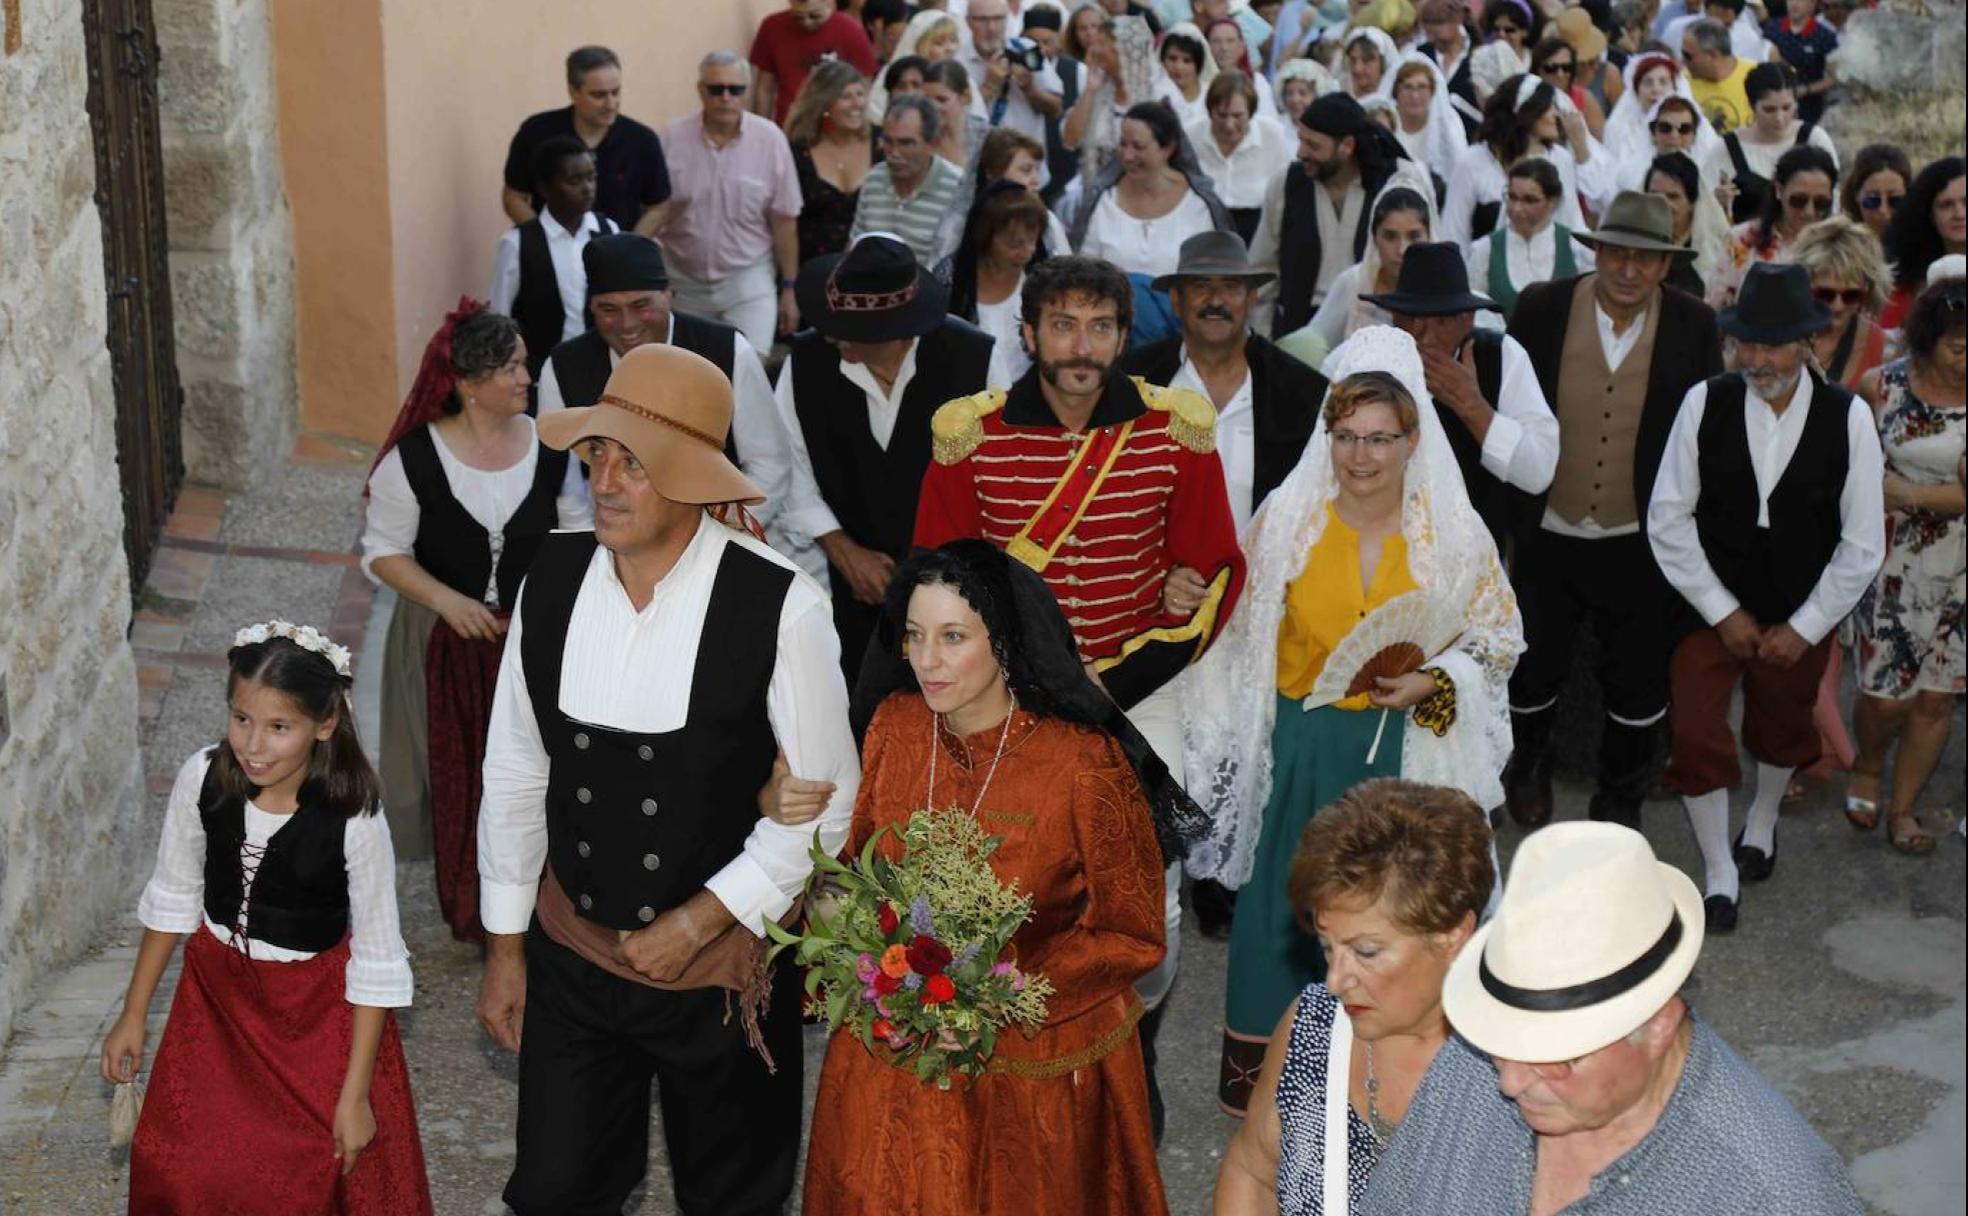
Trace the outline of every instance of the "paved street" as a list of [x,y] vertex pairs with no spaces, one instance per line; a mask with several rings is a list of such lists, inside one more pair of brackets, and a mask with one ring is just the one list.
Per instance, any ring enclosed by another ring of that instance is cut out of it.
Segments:
[[[1964,1094],[1964,913],[1967,900],[1962,839],[1950,833],[1930,859],[1896,856],[1879,833],[1860,837],[1837,814],[1838,787],[1813,786],[1809,803],[1784,816],[1779,867],[1770,884],[1750,889],[1738,934],[1709,943],[1691,985],[1691,1003],[1791,1097],[1847,1160],[1871,1210],[1896,1216],[1954,1216],[1962,1211],[1968,1102]],[[188,491],[148,589],[134,637],[142,675],[145,752],[154,831],[169,778],[186,754],[222,729],[222,651],[235,626],[275,615],[328,624],[340,641],[368,627],[358,662],[363,724],[373,738],[375,673],[387,600],[373,602],[348,553],[359,529],[359,492],[366,461],[307,440],[280,478],[230,501],[210,491]],[[120,1213],[127,1175],[107,1149],[108,1087],[97,1078],[96,1051],[120,1001],[138,934],[133,921],[104,934],[92,956],[46,981],[0,1061],[0,1216]],[[504,1212],[497,1197],[512,1156],[515,1062],[491,1046],[473,1023],[477,950],[451,942],[438,917],[428,864],[403,862],[398,887],[418,984],[417,1004],[401,1017],[438,1212],[450,1216]],[[1163,1087],[1170,1100],[1169,1134],[1160,1157],[1176,1213],[1206,1212],[1217,1161],[1232,1126],[1213,1104],[1225,948],[1191,933],[1183,945],[1183,971],[1163,1033]],[[1698,859],[1678,805],[1649,805],[1649,833],[1663,857],[1694,870]],[[1963,724],[1957,711],[1955,736],[1928,803],[1963,811]],[[661,1149],[653,1153],[643,1213],[673,1212]],[[816,1079],[823,1034],[808,1030],[808,1093]],[[1564,786],[1561,815],[1582,815],[1584,790]],[[1499,837],[1506,857],[1521,836],[1506,825]],[[161,1030],[169,993],[153,1008],[153,1026]],[[155,836],[120,844],[150,854]],[[853,1118],[852,1111],[819,1111],[814,1118]]]

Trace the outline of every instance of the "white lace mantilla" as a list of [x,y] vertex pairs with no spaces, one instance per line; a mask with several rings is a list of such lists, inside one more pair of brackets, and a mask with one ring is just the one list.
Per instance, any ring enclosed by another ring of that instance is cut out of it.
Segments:
[[[1333,385],[1358,372],[1381,371],[1396,377],[1415,398],[1420,419],[1420,444],[1406,467],[1402,529],[1411,573],[1419,588],[1466,607],[1465,630],[1451,648],[1430,660],[1455,682],[1456,721],[1441,738],[1407,718],[1400,774],[1412,780],[1462,789],[1486,809],[1502,803],[1500,775],[1512,745],[1506,684],[1524,645],[1520,615],[1490,535],[1471,505],[1429,393],[1413,338],[1389,326],[1362,329],[1332,353],[1321,370]],[[1263,503],[1243,539],[1249,569],[1243,601],[1203,660],[1180,677],[1179,696],[1190,709],[1184,722],[1184,773],[1188,790],[1213,815],[1212,835],[1195,846],[1185,864],[1194,874],[1237,886],[1249,878],[1272,781],[1271,739],[1278,702],[1276,690],[1277,641],[1288,583],[1300,573],[1321,533],[1336,490],[1327,428],[1322,416],[1295,470]]]

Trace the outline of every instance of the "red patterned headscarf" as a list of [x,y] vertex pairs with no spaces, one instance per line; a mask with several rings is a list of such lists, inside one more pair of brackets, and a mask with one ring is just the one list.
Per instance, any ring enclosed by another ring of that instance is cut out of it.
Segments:
[[462,295],[457,305],[445,318],[426,346],[417,375],[387,436],[378,449],[370,474],[392,448],[407,434],[440,418],[456,387],[457,378],[452,366],[452,338],[456,327],[466,319],[488,309],[488,303]]

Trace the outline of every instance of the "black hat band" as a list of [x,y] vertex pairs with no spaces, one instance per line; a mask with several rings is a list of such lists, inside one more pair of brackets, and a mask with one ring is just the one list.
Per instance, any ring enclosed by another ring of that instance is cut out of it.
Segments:
[[1513,1008],[1535,1012],[1562,1012],[1600,1004],[1628,992],[1655,974],[1676,949],[1683,935],[1683,922],[1676,910],[1660,938],[1631,963],[1601,978],[1580,984],[1551,989],[1518,988],[1497,978],[1488,966],[1486,954],[1479,959],[1479,979],[1485,990],[1498,1001]]

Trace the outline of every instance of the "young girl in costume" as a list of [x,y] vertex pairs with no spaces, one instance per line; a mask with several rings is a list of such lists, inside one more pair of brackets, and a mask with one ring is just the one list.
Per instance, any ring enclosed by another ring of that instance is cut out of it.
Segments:
[[310,628],[277,621],[240,630],[229,653],[228,730],[220,743],[194,753],[181,768],[169,800],[155,870],[138,904],[145,932],[123,1010],[102,1048],[101,1072],[109,1082],[133,1082],[143,1062],[148,1006],[175,947],[188,935],[184,965],[131,1148],[131,1215],[218,1212],[275,1216],[414,1216],[432,1211],[400,1038],[389,1009],[410,1005],[412,983],[395,900],[393,858],[374,771],[360,748],[349,699],[349,652]]

